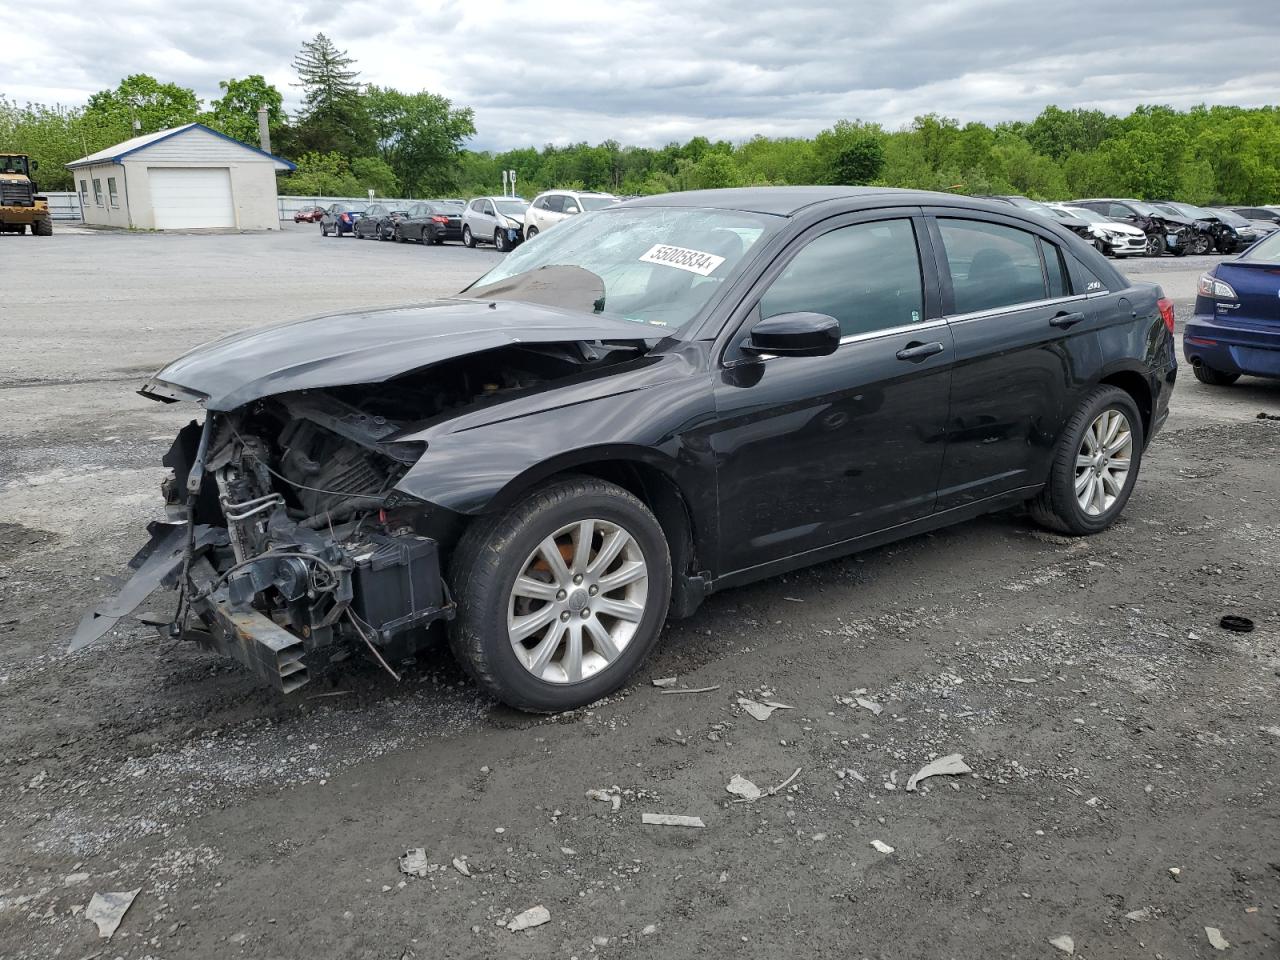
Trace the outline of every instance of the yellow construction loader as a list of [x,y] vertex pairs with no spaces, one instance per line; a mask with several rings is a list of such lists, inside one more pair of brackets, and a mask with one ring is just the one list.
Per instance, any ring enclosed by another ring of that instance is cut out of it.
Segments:
[[30,177],[37,165],[27,155],[0,152],[0,232],[10,232],[23,233],[29,224],[33,235],[48,236],[52,234],[52,221],[46,197],[38,195],[38,187]]

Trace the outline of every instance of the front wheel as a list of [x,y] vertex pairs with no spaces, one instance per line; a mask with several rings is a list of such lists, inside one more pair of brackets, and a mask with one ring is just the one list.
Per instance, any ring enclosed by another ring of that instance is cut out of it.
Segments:
[[1203,362],[1192,366],[1195,378],[1206,385],[1219,386],[1227,386],[1236,382],[1241,374],[1220,371],[1207,366]]
[[1211,252],[1212,248],[1212,240],[1207,234],[1197,234],[1187,246],[1188,252],[1194,255],[1205,255]]
[[1167,245],[1164,237],[1157,234],[1149,234],[1147,237],[1146,252],[1146,256],[1151,257],[1159,257],[1166,251]]
[[640,499],[616,485],[589,476],[559,480],[531,494],[505,514],[477,521],[462,537],[449,569],[458,607],[449,635],[454,655],[486,691],[512,707],[535,712],[557,712],[583,706],[619,689],[654,646],[666,617],[671,587],[670,553],[661,526]]
[[1066,534],[1083,535],[1101,532],[1112,524],[1127,503],[1139,471],[1143,449],[1143,424],[1136,403],[1126,391],[1114,386],[1099,386],[1085,397],[1078,410],[1069,420],[1060,439],[1045,488],[1031,503],[1031,513],[1035,520],[1046,527]]
[[529,226],[526,230],[526,242],[537,236],[539,232],[538,228],[534,226]]
[[494,233],[494,237],[493,241],[496,249],[500,252],[507,252],[509,248],[506,231],[502,229],[496,229]]

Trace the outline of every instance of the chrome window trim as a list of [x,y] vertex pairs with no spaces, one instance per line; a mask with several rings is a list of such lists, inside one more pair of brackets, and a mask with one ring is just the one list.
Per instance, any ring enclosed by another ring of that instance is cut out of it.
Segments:
[[949,323],[960,323],[984,319],[992,316],[1025,311],[1063,303],[1082,302],[1087,300],[1094,296],[1103,296],[1109,291],[1096,291],[1092,294],[1074,294],[1064,297],[1050,298],[1034,301],[1019,303],[962,314],[949,315],[945,318]]

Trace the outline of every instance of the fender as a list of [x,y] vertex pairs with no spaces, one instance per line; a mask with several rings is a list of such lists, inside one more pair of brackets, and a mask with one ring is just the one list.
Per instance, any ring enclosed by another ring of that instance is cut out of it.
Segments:
[[471,516],[501,509],[531,485],[548,476],[589,463],[624,461],[644,463],[661,471],[678,485],[696,515],[714,502],[714,490],[706,488],[714,474],[710,448],[699,440],[714,417],[713,397],[703,376],[693,375],[656,384],[652,387],[547,409],[454,431],[448,423],[401,439],[426,441],[427,448],[421,459],[402,477],[395,490],[459,514]]

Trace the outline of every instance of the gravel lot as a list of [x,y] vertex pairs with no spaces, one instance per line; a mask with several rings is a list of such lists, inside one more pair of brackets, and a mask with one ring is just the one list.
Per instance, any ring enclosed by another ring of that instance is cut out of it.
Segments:
[[[110,234],[63,228],[51,239],[0,236],[4,294],[0,349],[0,957],[217,958],[658,957],[1025,958],[1063,956],[1048,941],[1066,934],[1084,958],[1217,957],[1204,928],[1220,929],[1232,957],[1275,957],[1280,949],[1280,697],[1280,421],[1280,383],[1251,380],[1217,391],[1184,374],[1125,516],[1109,533],[1078,541],[1044,533],[1018,514],[998,515],[712,598],[694,618],[670,626],[646,671],[619,696],[568,716],[531,719],[483,700],[443,656],[424,656],[399,685],[369,666],[291,701],[261,689],[235,666],[128,626],[77,658],[62,652],[80,612],[120,574],[159,505],[160,458],[191,411],[134,395],[142,376],[196,343],[248,324],[453,293],[498,260],[494,251],[321,239],[315,226],[265,236]],[[1133,276],[1162,282],[1185,318],[1205,257],[1121,265]],[[142,890],[108,946],[82,914],[94,891]],[[908,794],[906,779],[931,758],[961,752],[973,775],[935,777]],[[800,770],[788,788],[750,803],[734,804],[724,787],[736,773],[769,788]],[[641,825],[642,812],[701,816],[706,829]],[[550,910],[549,923],[518,934],[504,924],[535,904]],[[739,695],[789,704],[761,722],[741,710]],[[1216,626],[1225,611],[1252,616],[1259,629],[1239,636]],[[397,858],[417,846],[426,850],[426,876],[402,875]],[[670,676],[709,693],[664,696],[650,680]]]

